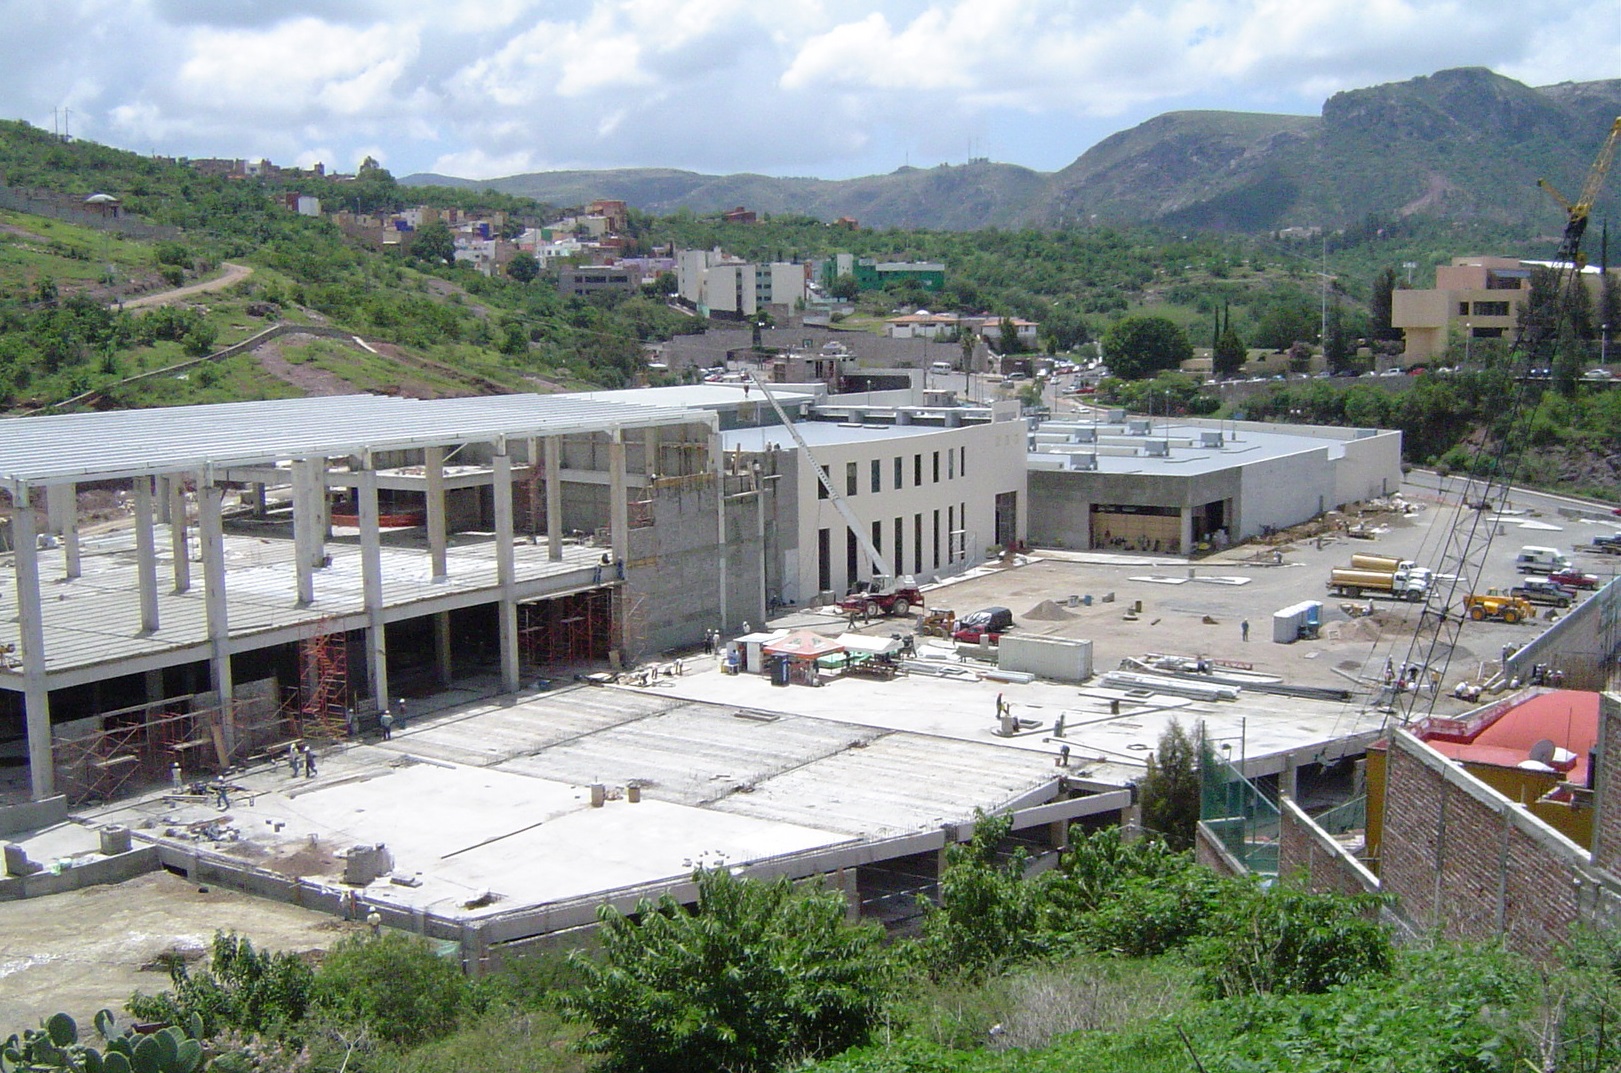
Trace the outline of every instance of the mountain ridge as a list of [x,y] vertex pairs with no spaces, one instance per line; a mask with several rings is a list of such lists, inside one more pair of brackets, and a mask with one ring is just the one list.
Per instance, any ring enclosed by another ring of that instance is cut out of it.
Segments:
[[[1579,189],[1595,151],[1621,106],[1621,79],[1531,87],[1481,67],[1466,67],[1331,95],[1318,116],[1209,110],[1170,111],[1104,138],[1058,172],[1044,173],[1012,164],[976,161],[839,180],[750,174],[714,175],[664,168],[539,172],[480,181],[426,174],[406,175],[401,184],[488,188],[557,205],[579,205],[598,198],[618,199],[649,213],[714,213],[742,205],[762,213],[857,219],[865,226],[956,230],[1142,223],[1251,232],[1298,226],[1343,227],[1369,218],[1422,214],[1450,220],[1482,220],[1530,228],[1554,226],[1560,210],[1535,184],[1543,176],[1573,195]],[[1621,201],[1614,193],[1600,199],[1593,215],[1613,210]]]

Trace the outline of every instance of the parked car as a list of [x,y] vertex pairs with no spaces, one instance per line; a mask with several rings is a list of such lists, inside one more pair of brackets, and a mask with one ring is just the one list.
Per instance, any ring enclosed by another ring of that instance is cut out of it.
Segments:
[[952,635],[955,640],[967,643],[978,643],[983,636],[988,636],[989,643],[995,644],[999,643],[1000,634],[1014,626],[1012,611],[1008,608],[992,606],[973,612],[960,618]]
[[1549,580],[1556,584],[1571,589],[1590,590],[1598,588],[1600,578],[1596,575],[1576,569],[1569,569],[1549,574]]

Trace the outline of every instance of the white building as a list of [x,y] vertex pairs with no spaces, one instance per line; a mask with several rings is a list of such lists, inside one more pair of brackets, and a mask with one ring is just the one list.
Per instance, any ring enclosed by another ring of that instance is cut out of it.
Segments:
[[[987,548],[1024,540],[1027,520],[1025,446],[1027,427],[1014,406],[974,410],[950,407],[878,406],[840,409],[835,397],[816,408],[824,416],[862,417],[861,423],[818,420],[799,422],[798,430],[871,541],[896,574],[912,575],[921,583],[958,573],[984,560]],[[780,425],[723,431],[721,444],[728,457],[742,451],[746,465],[760,464],[761,473],[778,475],[775,524],[782,553],[780,578],[767,578],[773,595],[788,603],[803,603],[817,593],[840,594],[876,573],[860,542],[823,488],[812,465]],[[958,423],[971,415],[981,420]]]
[[735,258],[718,251],[688,250],[678,252],[675,264],[680,297],[706,316],[711,313],[749,316],[768,306],[793,307],[804,299],[806,291],[805,265],[791,263],[756,264]]

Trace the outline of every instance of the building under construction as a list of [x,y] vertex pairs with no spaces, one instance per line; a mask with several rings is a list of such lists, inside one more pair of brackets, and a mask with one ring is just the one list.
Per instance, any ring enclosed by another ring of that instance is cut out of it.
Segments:
[[[517,395],[432,401],[353,396],[33,418],[9,422],[0,449],[0,482],[9,496],[8,570],[0,594],[10,613],[0,625],[0,745],[12,756],[10,797],[97,799],[156,781],[224,767],[300,739],[343,737],[398,696],[441,689],[476,668],[496,668],[505,691],[549,663],[620,659],[627,649],[693,641],[712,623],[746,615],[760,600],[733,586],[738,609],[719,603],[731,561],[751,562],[752,520],[728,535],[717,421],[713,413],[568,396]],[[131,522],[101,532],[80,522],[79,491],[101,489]]]

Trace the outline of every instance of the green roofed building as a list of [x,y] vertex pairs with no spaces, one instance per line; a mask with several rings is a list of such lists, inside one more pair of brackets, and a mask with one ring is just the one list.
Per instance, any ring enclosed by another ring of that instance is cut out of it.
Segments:
[[932,292],[941,290],[945,283],[945,265],[937,262],[883,262],[870,258],[857,258],[850,254],[837,254],[825,262],[822,273],[824,285],[830,286],[841,275],[853,276],[862,291],[881,289],[889,283],[913,280],[926,290]]

